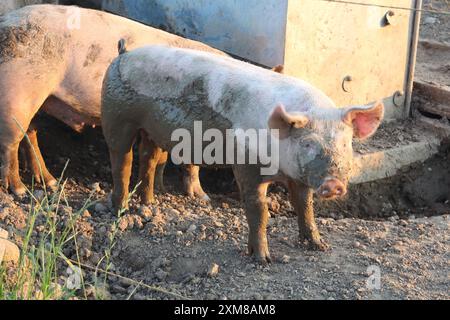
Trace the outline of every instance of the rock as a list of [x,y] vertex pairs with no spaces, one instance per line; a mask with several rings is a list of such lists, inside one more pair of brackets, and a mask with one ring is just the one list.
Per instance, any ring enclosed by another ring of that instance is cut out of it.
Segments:
[[8,231],[4,230],[5,229],[0,228],[0,239],[7,239],[8,237]]
[[281,258],[282,263],[286,264],[290,262],[290,256],[286,255],[282,255],[284,256]]
[[126,217],[122,217],[119,222],[118,225],[119,230],[121,231],[125,231],[128,227],[128,219]]
[[89,211],[88,210],[84,210],[82,214],[83,217],[86,218],[91,218],[91,215]]
[[160,269],[155,273],[156,278],[160,281],[164,281],[167,278],[168,274],[168,273]]
[[196,231],[197,227],[195,224],[191,224],[187,230],[188,233],[194,233]]
[[165,213],[166,216],[168,221],[172,221],[177,220],[180,216],[181,215],[179,211],[175,209],[171,208],[167,208],[169,209],[166,209],[164,213]]
[[0,239],[0,263],[3,262],[8,262],[17,263],[19,260],[20,255],[20,251],[18,247],[13,243],[5,239]]
[[101,186],[100,188],[100,183],[96,182],[97,183],[94,183],[90,186],[91,190],[98,193],[98,192],[102,191]]
[[97,265],[100,261],[102,257],[99,253],[95,252],[92,252],[90,256],[90,260],[93,265]]
[[121,278],[120,281],[121,286],[127,288],[134,284],[134,283],[131,279],[125,278]]
[[278,213],[281,207],[281,206],[276,198],[269,197],[268,200],[268,204],[269,210],[270,210],[275,213]]
[[214,263],[208,268],[207,275],[209,277],[214,277],[218,275],[219,271],[219,265],[215,263]]
[[426,24],[435,24],[438,20],[437,18],[429,16],[430,17],[427,17],[425,18],[423,23]]
[[45,194],[46,193],[42,190],[38,189],[33,192],[33,196],[39,201],[40,201],[44,198]]
[[138,213],[144,220],[146,222],[150,221],[153,215],[153,213],[151,209],[147,206],[140,206]]
[[98,213],[106,213],[108,210],[107,206],[106,206],[103,204],[99,202],[97,202],[94,207],[94,210]]

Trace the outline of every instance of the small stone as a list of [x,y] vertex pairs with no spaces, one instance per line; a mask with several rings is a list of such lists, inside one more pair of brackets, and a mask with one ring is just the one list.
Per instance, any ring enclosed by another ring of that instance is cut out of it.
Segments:
[[120,281],[121,286],[127,288],[134,284],[134,283],[131,279],[125,278],[121,278]]
[[181,215],[179,211],[175,209],[171,208],[165,210],[165,213],[167,217],[167,220],[170,221],[177,220],[180,216]]
[[0,238],[3,239],[7,239],[9,234],[8,235],[8,231],[4,230],[5,229],[0,228]]
[[97,265],[100,261],[101,260],[101,256],[100,254],[96,252],[92,252],[90,256],[90,260],[93,265]]
[[281,207],[277,199],[273,198],[268,198],[268,205],[270,210],[275,213],[278,213]]
[[128,228],[128,219],[126,217],[122,217],[119,222],[118,225],[119,230],[124,231]]
[[177,237],[181,237],[183,234],[183,232],[179,230],[177,232],[176,230],[176,235]]
[[98,234],[103,236],[106,235],[107,231],[107,230],[106,226],[102,225],[98,230]]
[[281,258],[282,263],[287,264],[290,262],[290,256],[286,255],[282,255],[284,256]]
[[151,209],[147,206],[141,206],[138,212],[141,217],[147,222],[150,221],[153,215],[153,213]]
[[362,245],[361,244],[359,241],[355,241],[354,244],[355,247],[358,248]]
[[82,216],[85,218],[90,218],[91,216],[90,212],[88,210],[84,210]]
[[90,186],[91,190],[95,192],[99,192],[102,191],[101,186],[100,188],[100,183],[96,182],[97,183],[94,183]]
[[40,201],[44,198],[45,194],[45,192],[44,191],[39,189],[40,190],[36,190],[33,192],[33,196],[39,201]]
[[191,224],[187,230],[188,233],[192,233],[196,231],[197,227],[195,224]]
[[[424,24],[435,24],[437,22],[437,18],[429,16],[430,17],[426,17],[424,20]],[[430,169],[429,167],[428,169]]]
[[209,277],[213,277],[217,276],[217,275],[219,272],[219,265],[215,263],[213,263],[208,269],[207,276]]
[[10,262],[17,263],[19,260],[20,255],[20,251],[18,247],[13,243],[5,239],[0,239],[0,263],[3,262]]
[[108,208],[103,204],[99,202],[95,204],[94,209],[97,213],[104,213],[108,211]]
[[258,293],[254,293],[253,295],[253,299],[256,300],[263,300],[263,299],[262,295]]
[[408,222],[407,221],[402,219],[402,220],[399,221],[399,224],[402,226],[406,227],[408,224]]
[[160,281],[164,281],[167,278],[168,274],[168,273],[160,269],[155,273],[156,278]]

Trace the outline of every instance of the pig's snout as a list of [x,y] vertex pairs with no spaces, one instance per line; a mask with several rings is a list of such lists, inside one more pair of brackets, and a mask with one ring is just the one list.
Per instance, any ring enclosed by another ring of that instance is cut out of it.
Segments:
[[347,190],[346,186],[339,180],[335,178],[328,178],[316,191],[319,196],[320,197],[326,199],[331,199],[343,196],[346,194]]

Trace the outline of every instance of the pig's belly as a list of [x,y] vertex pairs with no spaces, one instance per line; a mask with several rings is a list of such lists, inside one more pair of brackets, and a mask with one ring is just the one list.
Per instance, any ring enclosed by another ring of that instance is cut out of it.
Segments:
[[[194,153],[201,149],[202,154],[205,147],[211,144],[211,141],[215,141],[215,136],[220,134],[223,143],[219,146],[222,148],[224,156],[220,162],[225,164],[226,133],[228,129],[233,129],[232,123],[221,115],[209,108],[204,106],[192,104],[188,105],[177,105],[173,102],[161,101],[156,104],[152,103],[153,107],[151,112],[145,119],[145,123],[141,124],[150,138],[160,147],[169,152],[178,145],[185,142],[190,136],[190,142],[183,145],[190,145],[190,158],[194,160]],[[203,141],[203,136],[207,132],[215,133],[210,141]],[[213,128],[215,132],[207,131]],[[214,166],[222,166],[219,164]]]

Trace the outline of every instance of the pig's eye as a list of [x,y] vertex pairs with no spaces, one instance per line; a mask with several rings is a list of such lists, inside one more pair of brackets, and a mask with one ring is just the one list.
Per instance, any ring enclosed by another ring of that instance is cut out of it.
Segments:
[[313,146],[309,143],[306,143],[305,146],[305,148],[310,148]]

